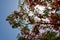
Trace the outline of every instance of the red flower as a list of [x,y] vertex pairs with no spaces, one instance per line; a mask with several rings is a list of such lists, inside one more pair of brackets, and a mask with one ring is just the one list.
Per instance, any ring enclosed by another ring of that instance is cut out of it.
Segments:
[[58,5],[58,0],[52,0],[53,4],[52,6],[53,8],[57,8],[59,4]]
[[52,0],[52,2],[58,2],[58,0]]
[[29,4],[30,3],[34,2],[32,0],[28,0]]
[[57,40],[60,40],[60,37],[58,37]]

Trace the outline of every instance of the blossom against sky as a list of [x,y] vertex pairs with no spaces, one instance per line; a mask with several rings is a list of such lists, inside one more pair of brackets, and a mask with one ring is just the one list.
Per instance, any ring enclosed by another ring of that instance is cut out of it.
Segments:
[[16,38],[18,33],[18,29],[12,29],[11,27],[6,20],[7,15],[11,14],[11,12],[14,12],[12,11],[17,10],[18,6],[17,8],[18,1],[16,0],[0,0],[0,40],[17,40],[17,38]]

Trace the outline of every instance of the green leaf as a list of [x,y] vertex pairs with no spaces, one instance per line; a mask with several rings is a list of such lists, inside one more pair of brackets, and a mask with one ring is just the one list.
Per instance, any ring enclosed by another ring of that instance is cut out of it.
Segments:
[[18,40],[25,40],[25,38],[23,37],[19,37]]
[[12,23],[12,28],[17,28],[21,26],[21,24],[19,23],[14,23],[13,25]]
[[56,33],[54,32],[47,31],[47,34],[43,34],[43,36],[44,40],[56,40],[57,36],[56,38]]
[[13,16],[11,16],[9,15],[6,19],[6,21],[10,21],[8,20],[13,21],[14,20]]
[[45,13],[44,16],[47,16],[49,11],[49,9],[47,9],[43,12]]
[[33,24],[34,23],[34,19],[33,18],[29,18],[30,23]]
[[18,11],[14,11],[14,14],[18,14],[19,12]]
[[26,30],[30,31],[28,27],[29,26],[24,26],[26,27],[22,28],[22,30]]

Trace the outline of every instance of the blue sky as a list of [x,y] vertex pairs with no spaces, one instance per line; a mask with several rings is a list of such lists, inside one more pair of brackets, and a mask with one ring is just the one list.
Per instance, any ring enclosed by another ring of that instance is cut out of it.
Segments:
[[18,0],[0,0],[0,40],[17,40],[17,38],[16,38],[19,31],[17,30],[19,29],[12,29],[12,28],[6,20],[5,20],[8,15],[12,13],[10,12],[14,12],[13,11],[18,9],[17,3],[18,5]]

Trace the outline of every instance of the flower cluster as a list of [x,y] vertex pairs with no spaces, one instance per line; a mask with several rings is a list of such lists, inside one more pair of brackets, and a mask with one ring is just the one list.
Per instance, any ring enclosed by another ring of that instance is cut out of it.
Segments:
[[6,17],[8,18],[6,19],[12,27],[13,28],[20,28],[20,35],[18,36],[18,40],[60,40],[60,1],[58,0],[24,0],[22,1],[24,2],[20,3],[21,0],[19,0],[19,6],[18,4],[19,8],[19,11],[14,11],[13,13]]

